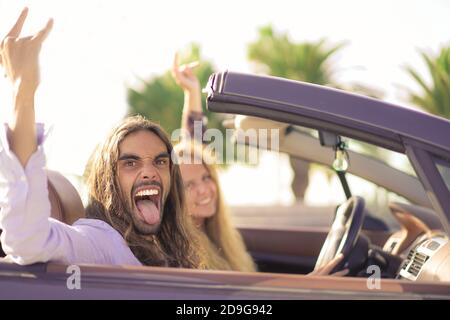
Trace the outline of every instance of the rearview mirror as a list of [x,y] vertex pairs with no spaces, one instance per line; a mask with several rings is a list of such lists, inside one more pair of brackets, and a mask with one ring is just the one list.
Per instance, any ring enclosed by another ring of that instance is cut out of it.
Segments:
[[323,146],[327,147],[336,148],[336,146],[340,145],[341,141],[341,137],[340,136],[330,132],[320,130],[319,132],[318,130],[320,143]]
[[340,136],[330,132],[324,131],[319,131],[319,136],[320,144],[325,147],[329,147],[335,149],[335,158],[332,165],[333,169],[338,172],[346,172],[348,168],[349,162],[348,155],[346,151],[346,143],[342,140]]

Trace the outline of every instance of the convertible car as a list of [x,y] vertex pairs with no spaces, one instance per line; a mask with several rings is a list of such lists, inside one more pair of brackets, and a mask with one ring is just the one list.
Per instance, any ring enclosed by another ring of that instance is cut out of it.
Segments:
[[[208,86],[207,104],[210,111],[228,114],[234,118],[230,123],[236,134],[235,143],[280,153],[326,167],[339,178],[340,186],[334,192],[345,195],[343,202],[329,211],[327,223],[304,223],[306,215],[315,215],[315,211],[301,212],[303,208],[278,209],[262,208],[252,212],[235,212],[235,219],[251,254],[257,263],[259,272],[252,273],[145,267],[80,265],[80,288],[71,290],[66,283],[72,274],[66,265],[52,263],[20,266],[4,261],[0,263],[0,298],[57,298],[181,299],[450,299],[450,122],[444,119],[370,98],[326,87],[273,77],[227,72],[212,74]],[[53,216],[71,224],[82,210],[82,206],[73,189],[60,174],[49,172],[49,186]],[[305,275],[330,260],[341,252],[346,258],[335,270],[348,268],[350,273],[346,277],[312,276]],[[384,190],[390,195],[380,206],[373,207],[354,179],[363,179]],[[262,139],[251,139],[244,133],[253,128],[257,133],[277,130],[277,143],[261,143]]]

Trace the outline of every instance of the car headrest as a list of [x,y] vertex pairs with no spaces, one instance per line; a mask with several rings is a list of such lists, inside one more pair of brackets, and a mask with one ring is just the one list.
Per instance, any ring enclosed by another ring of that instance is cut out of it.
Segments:
[[58,172],[47,169],[49,198],[51,205],[51,217],[70,225],[80,218],[85,217],[85,212],[81,198],[77,191],[67,178]]

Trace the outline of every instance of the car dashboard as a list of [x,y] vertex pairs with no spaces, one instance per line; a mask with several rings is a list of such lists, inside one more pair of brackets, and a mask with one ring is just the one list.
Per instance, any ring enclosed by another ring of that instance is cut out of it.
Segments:
[[429,209],[414,205],[399,203],[391,203],[389,206],[393,215],[399,222],[401,229],[390,236],[384,246],[383,251],[401,258],[403,258],[396,275],[396,279],[403,279],[411,281],[450,281],[450,243],[448,235],[442,231],[442,227],[437,219],[435,214]]
[[436,234],[434,235],[425,235],[419,238],[411,247],[407,252],[406,258],[402,264],[396,279],[405,279],[413,281],[450,281],[450,245],[448,237],[442,234]]

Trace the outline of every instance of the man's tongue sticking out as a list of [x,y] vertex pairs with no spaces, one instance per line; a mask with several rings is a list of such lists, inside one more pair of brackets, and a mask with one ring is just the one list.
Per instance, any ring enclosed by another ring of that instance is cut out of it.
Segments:
[[139,211],[145,222],[151,225],[158,223],[160,219],[160,212],[158,207],[155,202],[157,201],[156,199],[154,203],[152,200],[138,200],[136,204]]

